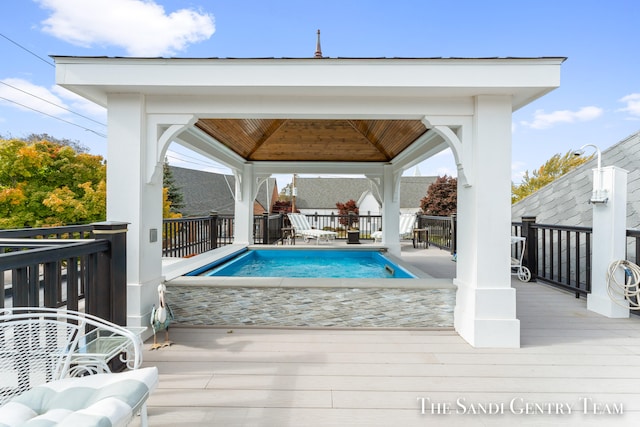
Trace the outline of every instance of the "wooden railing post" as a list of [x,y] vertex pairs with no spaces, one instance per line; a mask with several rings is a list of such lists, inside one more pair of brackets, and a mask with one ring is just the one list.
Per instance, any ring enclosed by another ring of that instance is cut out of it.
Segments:
[[523,258],[523,264],[531,271],[531,277],[530,281],[534,282],[537,280],[538,264],[537,250],[538,246],[537,228],[533,227],[536,222],[536,216],[522,216],[522,223],[521,236],[526,238],[525,252]]
[[210,245],[210,249],[216,249],[218,240],[218,211],[211,211],[209,217],[209,227]]
[[95,305],[98,312],[90,313],[122,326],[127,326],[127,278],[126,243],[127,223],[107,221],[92,224],[94,238],[110,241],[110,249],[99,262],[98,270],[103,274],[98,274],[93,297],[100,303]]

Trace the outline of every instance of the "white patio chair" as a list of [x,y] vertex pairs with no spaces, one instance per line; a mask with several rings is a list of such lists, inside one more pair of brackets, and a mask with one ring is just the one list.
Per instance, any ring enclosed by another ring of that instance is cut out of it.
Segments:
[[520,254],[518,258],[510,257],[510,264],[512,275],[516,275],[520,281],[524,282],[528,282],[531,278],[531,273],[529,269],[525,266],[523,266],[523,259],[525,251],[526,241],[526,237],[515,236],[511,236],[511,245],[514,246],[518,244],[522,244]]
[[[108,425],[117,426],[126,425],[137,412],[141,414],[141,425],[147,425],[146,399],[158,383],[158,370],[154,367],[138,369],[142,362],[142,342],[138,333],[91,315],[70,310],[33,307],[0,309],[0,425],[12,426],[40,420],[51,424],[80,425],[87,426]],[[121,373],[110,373],[106,363],[117,356],[132,370]]]
[[337,233],[332,231],[313,229],[309,223],[307,218],[305,215],[296,213],[287,214],[292,226],[295,230],[296,236],[301,236],[304,240],[306,244],[311,239],[316,239],[316,243],[319,244],[320,240],[324,239],[328,242],[332,239],[336,239]]
[[[413,232],[415,224],[417,217],[415,214],[400,214],[399,225],[399,235],[400,239],[410,238],[413,236]],[[370,236],[374,238],[374,242],[378,242],[382,240],[382,231],[380,230],[372,233]]]

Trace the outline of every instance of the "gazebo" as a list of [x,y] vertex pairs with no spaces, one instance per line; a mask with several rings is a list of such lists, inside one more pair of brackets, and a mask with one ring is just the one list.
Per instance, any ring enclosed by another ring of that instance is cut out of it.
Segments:
[[364,174],[377,186],[383,199],[383,243],[391,253],[399,254],[399,182],[403,171],[450,147],[458,169],[458,233],[457,292],[454,324],[458,333],[474,347],[519,347],[520,327],[516,314],[515,290],[511,288],[509,265],[512,113],[559,86],[562,58],[290,58],[268,59],[55,57],[57,84],[108,109],[107,220],[129,222],[127,268],[129,325],[146,325],[158,283],[162,281],[161,242],[158,236],[162,223],[162,163],[169,144],[178,143],[229,167],[236,177],[234,243],[252,244],[253,201],[259,184],[273,173]]

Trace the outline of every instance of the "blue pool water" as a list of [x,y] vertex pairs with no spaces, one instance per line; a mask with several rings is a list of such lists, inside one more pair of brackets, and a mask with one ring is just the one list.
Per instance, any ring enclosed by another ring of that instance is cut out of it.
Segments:
[[189,274],[190,275],[247,277],[284,277],[307,278],[416,278],[412,274],[391,261],[382,254],[375,251],[331,250],[248,250],[222,264],[206,266]]

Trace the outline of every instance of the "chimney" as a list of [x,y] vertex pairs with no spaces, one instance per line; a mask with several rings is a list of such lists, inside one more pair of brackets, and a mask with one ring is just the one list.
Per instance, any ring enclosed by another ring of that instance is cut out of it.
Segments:
[[317,40],[316,49],[314,57],[317,58],[321,58],[323,57],[321,49],[320,38],[320,31],[318,28],[317,33]]

